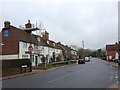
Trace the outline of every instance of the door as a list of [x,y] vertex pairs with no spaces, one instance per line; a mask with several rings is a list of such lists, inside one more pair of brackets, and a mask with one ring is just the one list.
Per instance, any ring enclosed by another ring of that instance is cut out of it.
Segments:
[[37,57],[37,56],[35,56],[35,66],[37,66],[37,62],[38,64],[37,60],[38,62]]

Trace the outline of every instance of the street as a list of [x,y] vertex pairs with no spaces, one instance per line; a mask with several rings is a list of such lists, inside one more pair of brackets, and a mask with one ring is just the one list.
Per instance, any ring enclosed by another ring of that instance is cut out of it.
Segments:
[[13,79],[3,80],[3,88],[107,88],[113,85],[118,83],[118,67],[113,66],[104,62],[104,61],[94,58],[89,62],[84,63],[86,64],[76,64],[65,67],[61,67],[56,69],[50,70],[43,72],[38,73],[26,76],[14,78]]

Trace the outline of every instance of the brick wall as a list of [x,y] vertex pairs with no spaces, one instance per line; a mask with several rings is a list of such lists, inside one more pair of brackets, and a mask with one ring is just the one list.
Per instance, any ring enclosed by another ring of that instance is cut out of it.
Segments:
[[115,57],[116,51],[107,51],[107,56],[112,56],[113,59],[115,59]]
[[2,32],[2,42],[4,45],[2,47],[2,55],[6,55],[17,54],[19,53],[19,42],[14,32],[10,29],[8,31],[8,37],[4,37],[4,30],[2,30],[1,34]]
[[[2,76],[5,77],[3,76],[8,76],[21,73],[29,72],[30,60],[29,59],[25,59],[17,60],[19,59],[16,59],[12,60],[3,60],[2,63]],[[26,69],[22,68],[23,65],[27,65]],[[25,72],[25,70],[26,70],[26,71]]]
[[2,53],[2,32],[0,32],[0,56]]

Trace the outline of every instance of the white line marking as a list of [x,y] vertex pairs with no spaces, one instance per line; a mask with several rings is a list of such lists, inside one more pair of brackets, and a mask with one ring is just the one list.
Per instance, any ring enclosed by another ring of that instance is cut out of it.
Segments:
[[64,78],[71,75],[72,74],[67,74],[67,75],[59,77],[59,78],[54,79],[48,82],[51,83]]

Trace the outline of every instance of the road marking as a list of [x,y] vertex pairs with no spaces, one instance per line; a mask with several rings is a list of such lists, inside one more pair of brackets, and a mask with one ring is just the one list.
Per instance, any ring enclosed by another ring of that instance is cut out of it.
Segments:
[[115,76],[116,79],[118,79],[118,76]]
[[58,80],[62,79],[71,75],[80,71],[80,70],[76,71],[75,71],[71,73],[65,75],[52,80],[47,83],[52,83]]
[[67,74],[67,75],[59,77],[59,78],[54,79],[48,82],[51,83],[64,78],[71,75],[72,74]]

